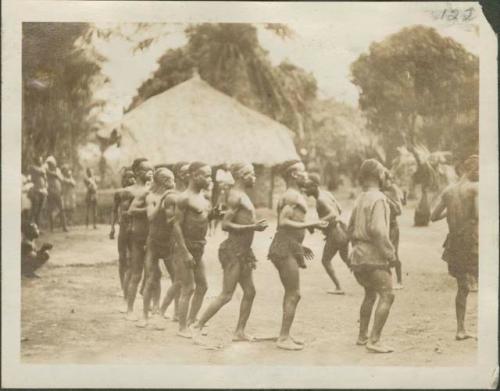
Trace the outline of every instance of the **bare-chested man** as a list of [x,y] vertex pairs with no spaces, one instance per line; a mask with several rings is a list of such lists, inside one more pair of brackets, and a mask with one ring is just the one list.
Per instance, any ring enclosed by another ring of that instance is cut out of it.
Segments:
[[399,256],[399,248],[400,234],[399,225],[397,219],[401,214],[403,205],[406,203],[404,195],[400,188],[395,184],[391,173],[387,170],[385,175],[385,179],[383,187],[383,192],[386,196],[390,209],[390,229],[389,236],[395,250],[395,260],[392,266],[396,272],[397,284],[392,288],[395,290],[403,289],[402,278],[402,265]]
[[84,179],[84,183],[87,189],[86,198],[85,200],[86,204],[86,226],[88,229],[89,221],[89,213],[93,214],[92,215],[93,221],[93,228],[96,229],[97,203],[97,182],[95,178],[91,169],[87,168],[86,172],[86,176]]
[[131,221],[130,216],[126,213],[134,197],[132,192],[128,188],[135,184],[135,177],[132,169],[126,168],[123,173],[121,182],[122,188],[118,190],[114,193],[114,202],[112,215],[111,230],[109,235],[110,239],[114,239],[115,233],[115,226],[118,221],[119,227],[119,231],[117,240],[119,268],[119,272],[120,284],[123,292],[123,296],[126,301],[126,292],[130,276],[131,241],[130,237],[131,233]]
[[[189,180],[189,162],[178,162],[172,167],[175,179],[176,193],[170,193],[165,197],[164,206],[166,210],[175,209],[178,195],[188,188]],[[174,267],[174,274],[170,273],[173,282],[167,291],[160,308],[160,314],[166,318],[170,318],[165,314],[172,301],[175,301],[175,306],[174,315],[172,319],[174,321],[179,321],[179,303],[181,291],[181,281],[175,277],[175,261],[173,257],[176,254],[172,254],[172,259]]]
[[126,213],[131,216],[131,233],[130,237],[131,245],[131,259],[130,276],[127,288],[126,301],[127,299],[127,311],[126,320],[137,321],[138,319],[133,312],[133,308],[139,284],[142,276],[144,265],[146,240],[148,235],[148,222],[145,201],[145,196],[149,189],[149,184],[152,178],[153,170],[147,159],[143,158],[135,159],[132,165],[132,169],[137,182],[128,188],[134,197],[134,199]]
[[223,219],[222,228],[229,233],[228,237],[219,247],[219,259],[223,269],[223,285],[222,292],[210,305],[203,314],[200,319],[193,327],[195,333],[199,333],[207,322],[226,304],[231,300],[238,282],[243,290],[243,297],[241,302],[239,319],[232,341],[252,341],[253,337],[248,336],[245,332],[245,327],[250,314],[255,294],[252,271],[255,267],[256,259],[251,247],[255,231],[263,231],[268,227],[265,220],[256,221],[255,208],[245,190],[255,185],[255,175],[253,165],[249,163],[236,163],[230,168],[235,182],[234,186],[229,192],[227,200],[228,204],[228,210]]
[[277,347],[289,350],[303,350],[303,343],[293,339],[290,335],[290,329],[294,319],[296,308],[300,299],[299,268],[306,268],[305,259],[312,259],[313,255],[312,251],[302,245],[306,229],[325,228],[329,224],[325,221],[306,222],[307,206],[306,198],[301,189],[307,184],[308,177],[303,163],[297,159],[283,164],[282,169],[282,175],[286,183],[287,189],[278,202],[278,228],[270,247],[268,257],[277,269],[285,291],[283,305],[283,316],[281,330],[277,342]]
[[[198,162],[194,162],[189,165],[189,184],[187,189],[177,197],[173,232],[175,241],[174,252],[174,261],[176,265],[176,276],[179,280],[181,285],[181,295],[179,303],[179,328],[178,335],[187,338],[191,338],[192,334],[187,326],[195,322],[197,314],[201,307],[207,288],[205,268],[202,258],[204,250],[208,228],[208,217],[211,208],[210,203],[203,194],[203,190],[209,188],[211,181],[211,169],[208,165]],[[192,301],[190,306],[191,297]]]
[[47,206],[47,211],[48,213],[50,230],[53,231],[53,214],[56,210],[59,214],[61,225],[64,232],[68,232],[66,225],[66,222],[62,198],[62,186],[63,178],[59,168],[58,169],[55,157],[51,156],[46,160],[47,165],[47,169],[46,171],[48,187]]
[[43,164],[43,160],[41,156],[38,156],[34,161],[32,166],[30,168],[30,172],[31,180],[34,186],[30,189],[29,196],[32,204],[31,209],[31,221],[35,223],[40,228],[40,217],[43,205],[45,200],[47,196],[47,177],[45,168]]
[[[147,215],[149,222],[149,231],[146,249],[144,276],[145,285],[143,295],[143,319],[135,326],[140,327],[147,327],[148,323],[150,304],[152,298],[154,303],[153,314],[158,311],[158,307],[161,272],[158,264],[160,257],[164,261],[168,272],[171,276],[172,282],[174,279],[174,274],[172,262],[172,241],[171,234],[173,222],[175,215],[175,204],[166,209],[164,201],[169,194],[175,193],[175,185],[174,176],[172,172],[166,168],[162,167],[155,169],[153,183],[149,191],[145,197],[145,201],[147,210]],[[156,329],[165,329],[160,323],[156,322],[154,325]]]
[[[352,244],[351,259],[351,267],[358,282],[365,290],[365,296],[360,309],[359,336],[356,345],[365,345],[370,352],[389,353],[394,349],[381,343],[380,339],[383,327],[388,317],[394,298],[390,268],[390,264],[395,260],[395,252],[389,236],[390,209],[386,197],[381,191],[385,177],[386,168],[373,158],[363,161],[359,173],[359,181],[362,187],[362,192],[356,200],[351,216],[348,229]],[[379,300],[375,310],[373,326],[369,337],[368,333],[369,323],[377,296]]]
[[327,273],[335,286],[335,290],[329,290],[328,293],[339,295],[345,295],[332,265],[332,260],[338,251],[341,258],[344,263],[349,267],[348,250],[349,244],[345,225],[340,219],[342,210],[332,193],[319,189],[320,179],[317,174],[310,174],[308,184],[306,187],[306,195],[316,198],[316,207],[319,218],[329,223],[328,227],[323,230],[325,237],[325,244],[322,257],[322,263]]
[[436,221],[446,217],[449,230],[444,246],[443,260],[447,262],[449,272],[457,281],[456,309],[457,327],[456,340],[464,340],[472,337],[465,330],[465,319],[467,299],[469,291],[469,276],[478,277],[478,192],[479,170],[479,160],[477,155],[472,155],[463,164],[464,173],[459,182],[448,187],[442,194],[439,202],[431,214],[431,220]]

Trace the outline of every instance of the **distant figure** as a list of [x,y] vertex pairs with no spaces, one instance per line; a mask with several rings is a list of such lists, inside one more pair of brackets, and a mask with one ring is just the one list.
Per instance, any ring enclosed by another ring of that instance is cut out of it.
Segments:
[[55,211],[59,214],[61,226],[64,232],[68,232],[66,225],[66,222],[62,198],[62,188],[63,178],[60,170],[57,166],[56,160],[52,155],[46,159],[47,168],[46,173],[48,186],[47,205],[47,209],[49,220],[50,230],[53,231],[53,215]]
[[34,159],[33,165],[30,168],[30,175],[33,186],[29,193],[29,195],[31,202],[31,221],[35,223],[39,228],[40,224],[40,217],[43,205],[47,196],[47,178],[45,169],[41,155]]
[[40,249],[37,249],[35,241],[39,236],[39,231],[37,226],[34,222],[24,221],[21,228],[22,233],[21,252],[21,275],[28,278],[39,278],[35,271],[45,264],[50,259],[49,251],[53,245],[46,243],[43,244]]
[[222,220],[227,210],[227,194],[229,190],[229,186],[225,184],[221,184],[219,188],[219,193],[209,218],[210,220],[210,235],[214,235],[218,226]]
[[30,194],[32,190],[33,186],[30,177],[22,174],[22,181],[21,204],[21,211],[22,221],[29,221],[31,217],[32,202],[30,198]]
[[72,171],[66,164],[61,168],[62,178],[63,178],[62,185],[62,192],[63,208],[68,225],[72,225],[73,221],[73,214],[75,207],[76,203],[75,196],[75,189],[76,183],[72,175]]
[[96,180],[91,169],[87,168],[86,172],[86,176],[84,179],[84,183],[87,189],[86,198],[86,226],[88,229],[89,221],[89,212],[93,213],[92,214],[93,220],[93,228],[95,229],[97,228],[96,224],[97,206],[97,185]]
[[[380,342],[381,333],[390,312],[394,299],[390,266],[395,259],[395,251],[389,237],[390,208],[386,197],[380,190],[384,180],[386,170],[376,159],[368,159],[362,163],[359,173],[359,181],[362,187],[362,192],[356,200],[351,216],[348,229],[352,244],[351,259],[351,267],[358,282],[365,290],[365,296],[360,309],[359,334],[356,345],[365,345],[369,351],[379,353],[391,353],[394,349]],[[375,312],[372,330],[369,337],[368,332],[370,320],[378,295],[378,302]]]
[[461,168],[463,174],[459,182],[448,187],[441,195],[439,203],[432,212],[431,220],[436,221],[446,218],[449,230],[445,243],[442,258],[448,265],[448,271],[457,281],[456,309],[457,327],[456,340],[463,340],[473,338],[466,331],[464,326],[468,293],[470,289],[469,285],[471,276],[477,280],[478,274],[478,192],[479,170],[479,160],[477,155],[471,155],[464,163]]
[[335,290],[329,290],[328,293],[339,295],[345,294],[336,275],[332,264],[332,260],[338,251],[343,262],[349,267],[348,250],[349,243],[347,235],[347,228],[340,218],[342,210],[332,193],[319,189],[320,177],[316,174],[309,174],[309,182],[306,188],[306,195],[314,197],[316,201],[316,208],[319,218],[328,222],[328,227],[322,230],[325,236],[325,244],[322,257],[322,264],[335,286]]
[[399,249],[400,232],[397,218],[402,214],[402,206],[406,204],[406,200],[404,195],[400,188],[393,182],[393,177],[389,171],[386,171],[382,192],[386,195],[390,210],[390,227],[389,236],[395,250],[395,261],[393,265],[396,271],[397,283],[392,289],[398,290],[403,288],[402,281],[402,266],[400,261],[398,249]]

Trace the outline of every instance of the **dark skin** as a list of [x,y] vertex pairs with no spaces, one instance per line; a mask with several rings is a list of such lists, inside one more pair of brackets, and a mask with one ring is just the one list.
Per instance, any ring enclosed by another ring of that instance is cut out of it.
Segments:
[[[337,224],[339,220],[341,209],[339,205],[331,193],[320,190],[316,184],[311,184],[306,187],[306,194],[315,198],[316,200],[316,207],[319,218],[329,223],[327,230],[335,230]],[[342,260],[349,267],[348,250],[348,245],[340,247],[334,245],[330,249],[325,243],[325,247],[323,251],[322,260],[323,267],[334,284],[336,289],[333,291],[329,291],[329,293],[343,295],[344,293],[332,265],[332,260],[338,251],[339,252]]]
[[37,224],[37,226],[40,226],[40,217],[43,205],[44,202],[47,196],[47,180],[46,171],[43,166],[43,161],[41,157],[35,158],[34,164],[30,167],[30,171],[31,179],[33,183],[32,205],[31,212],[31,221]]
[[130,206],[134,197],[132,192],[129,191],[129,187],[135,184],[135,178],[131,172],[124,174],[122,181],[122,188],[116,191],[114,195],[114,201],[111,228],[111,230],[109,235],[110,239],[114,239],[115,233],[115,226],[118,221],[120,222],[120,229],[118,237],[119,270],[120,282],[124,297],[126,297],[126,290],[130,277],[130,258],[130,246],[127,229],[128,229],[128,218],[121,216],[124,215]]
[[[230,301],[238,284],[240,284],[243,291],[243,297],[241,303],[239,317],[235,333],[234,332],[233,341],[251,341],[255,339],[245,333],[245,327],[251,311],[253,300],[255,296],[255,287],[253,281],[253,277],[252,268],[243,266],[240,261],[227,266],[223,271],[223,286],[221,294],[213,301],[202,315],[200,319],[194,326],[194,330],[198,333],[211,318],[226,304]],[[228,197],[228,210],[222,222],[222,229],[229,233],[230,238],[233,235],[239,239],[244,234],[248,239],[250,247],[253,239],[253,232],[257,231],[259,232],[264,231],[267,227],[267,222],[264,220],[256,221],[255,212],[255,208],[245,190],[255,185],[255,175],[253,167],[249,165],[247,171],[236,179],[234,187],[230,191]]]
[[[392,290],[392,282],[390,273],[382,269],[376,269],[357,274],[356,278],[365,291],[365,295],[360,310],[360,317],[359,336],[357,342],[358,345],[365,345],[369,351],[380,353],[391,353],[394,349],[381,343],[380,340],[382,331],[389,314],[395,297]],[[372,214],[370,225],[374,228],[370,238],[374,243],[388,241],[387,232],[387,228],[384,216],[385,211],[382,203],[378,202],[374,207]],[[362,185],[363,191],[379,190],[381,182],[380,178],[367,178]],[[379,300],[374,315],[374,320],[372,330],[368,337],[369,324],[377,296]],[[393,250],[391,254],[387,254],[389,263],[393,261],[395,256]],[[353,212],[349,226],[351,230],[353,225],[355,217]]]
[[62,175],[56,165],[52,162],[48,162],[48,168],[46,172],[48,184],[48,198],[49,196],[48,210],[50,230],[53,231],[53,213],[54,209],[57,209],[60,217],[61,226],[64,232],[68,232],[66,225],[65,212],[64,214],[62,199],[62,183],[64,179]]
[[[284,195],[280,199],[278,203],[278,227],[287,228],[291,235],[304,236],[304,229],[325,228],[329,224],[325,221],[306,222],[307,205],[305,197],[301,190],[307,183],[307,173],[303,164],[299,163],[287,177],[287,189]],[[290,329],[294,319],[296,308],[300,299],[299,268],[297,261],[291,253],[285,260],[277,265],[280,278],[284,288],[283,311],[283,316],[280,334],[277,341],[277,347],[288,350],[301,350],[303,345],[295,341],[290,335]]]
[[145,198],[149,189],[149,182],[151,181],[153,172],[152,167],[146,160],[140,164],[135,174],[136,178],[136,183],[129,187],[129,191],[135,196],[126,214],[130,216],[132,220],[131,251],[131,262],[130,277],[127,288],[127,320],[135,321],[138,320],[133,312],[133,308],[138,287],[143,272],[145,255],[145,243],[148,229],[147,210],[145,203]]
[[97,187],[96,181],[93,175],[92,170],[87,169],[86,176],[84,182],[87,189],[86,212],[86,225],[88,229],[90,219],[89,218],[89,213],[91,214],[93,223],[93,228],[96,229],[97,205],[96,197]]
[[211,208],[210,203],[203,194],[203,190],[209,188],[211,181],[211,170],[209,166],[204,166],[191,173],[189,185],[185,192],[178,196],[173,230],[174,238],[178,250],[176,254],[176,273],[181,283],[181,295],[179,303],[179,330],[177,334],[182,337],[191,338],[191,334],[188,328],[189,324],[194,323],[207,289],[207,285],[204,265],[202,260],[196,262],[187,247],[186,241],[204,241],[208,230],[208,218]]
[[[163,215],[161,215],[164,209],[163,198],[167,191],[174,189],[175,183],[173,174],[165,168],[160,168],[160,173],[155,174],[155,181],[145,199],[150,235],[161,235],[166,234],[165,227],[166,224],[170,225],[174,217],[171,213]],[[160,255],[157,250],[153,248],[154,243],[149,243],[146,251],[145,264],[145,283],[143,295],[143,320],[136,325],[139,327],[146,327],[148,324],[150,301],[153,300],[153,313],[158,312],[158,306],[161,274],[158,263]],[[158,329],[164,329],[164,327],[157,322],[154,326]],[[169,237],[164,237],[165,242],[169,240]],[[156,220],[165,218],[167,220]]]
[[[478,213],[479,209],[478,188],[478,172],[474,171],[465,174],[461,179],[458,184],[450,187],[443,192],[438,203],[430,215],[433,222],[446,218],[450,231],[458,229],[464,225],[468,219],[472,219],[477,222],[479,218]],[[456,340],[462,341],[473,337],[465,331],[465,319],[467,300],[470,289],[469,284],[469,275],[466,273],[455,276],[457,283],[457,292],[455,301],[457,325]]]

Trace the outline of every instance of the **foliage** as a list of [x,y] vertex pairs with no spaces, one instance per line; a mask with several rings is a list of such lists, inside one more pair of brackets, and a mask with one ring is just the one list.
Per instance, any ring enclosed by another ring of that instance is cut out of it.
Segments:
[[[159,68],[152,77],[141,86],[129,110],[135,107],[148,98],[190,78],[196,69],[202,78],[215,88],[237,99],[239,102],[287,125],[297,132],[300,139],[304,138],[304,116],[309,101],[315,97],[317,88],[314,77],[298,67],[288,63],[283,63],[276,67],[272,65],[265,50],[260,46],[256,27],[249,24],[236,23],[216,24],[205,23],[187,27],[188,44],[182,48],[168,51],[159,60]],[[287,26],[278,24],[269,24],[264,27],[270,29],[285,40],[294,34]]]
[[479,71],[477,58],[452,39],[440,36],[435,29],[421,26],[415,26],[410,28],[405,28],[380,42],[371,44],[368,53],[362,54],[351,66],[352,82],[360,88],[359,105],[366,115],[369,128],[383,137],[384,146],[391,159],[395,156],[396,148],[401,145],[412,145],[420,141],[432,150],[452,150],[459,159],[478,149],[478,77]]
[[78,162],[76,150],[78,144],[85,141],[91,128],[88,116],[93,107],[102,103],[92,101],[91,94],[92,80],[99,70],[99,66],[94,62],[87,59],[83,52],[75,47],[75,41],[83,36],[90,26],[84,23],[23,23],[22,60],[23,80],[22,78],[23,98],[22,145],[23,168],[30,164],[33,156],[40,154],[44,156],[51,154],[59,160],[72,162],[74,165]]

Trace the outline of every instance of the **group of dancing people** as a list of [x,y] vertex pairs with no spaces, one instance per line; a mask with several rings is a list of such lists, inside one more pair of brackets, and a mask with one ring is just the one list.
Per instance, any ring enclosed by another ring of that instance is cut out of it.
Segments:
[[[257,219],[256,210],[248,194],[256,179],[253,165],[247,162],[233,163],[230,168],[234,183],[227,193],[227,208],[222,219],[222,229],[229,234],[220,245],[218,253],[223,273],[222,291],[198,317],[208,285],[203,257],[212,209],[209,192],[212,180],[212,169],[203,162],[183,162],[173,165],[153,165],[145,158],[139,158],[123,171],[121,188],[115,192],[113,218],[110,237],[115,238],[115,224],[119,224],[118,238],[119,274],[125,305],[122,311],[127,320],[136,322],[137,327],[163,329],[167,309],[173,303],[175,320],[179,322],[177,335],[197,341],[207,333],[205,325],[231,299],[238,284],[243,290],[238,321],[232,341],[256,341],[245,330],[256,292],[252,276],[257,262],[252,249],[254,235],[269,228],[267,221]],[[381,334],[394,300],[393,288],[402,288],[401,262],[398,255],[399,231],[397,220],[404,202],[403,194],[396,186],[388,170],[378,160],[370,159],[363,162],[359,170],[359,180],[362,190],[356,201],[348,225],[342,223],[340,206],[332,194],[320,188],[320,177],[315,173],[308,174],[301,160],[287,161],[280,166],[280,173],[286,184],[286,191],[280,196],[277,206],[277,228],[268,252],[268,258],[275,266],[284,289],[283,314],[280,333],[274,339],[278,348],[289,350],[303,350],[304,343],[291,335],[290,331],[300,297],[299,272],[315,254],[302,244],[307,231],[322,230],[326,239],[321,262],[336,287],[331,293],[344,294],[331,263],[337,251],[365,292],[360,311],[358,345],[364,345],[369,352],[390,353],[395,349],[381,342]],[[469,291],[468,276],[477,273],[477,202],[478,158],[472,155],[464,164],[464,174],[459,182],[446,189],[432,215],[433,221],[447,217],[450,232],[445,243],[444,259],[448,264],[450,272],[458,281],[456,305],[457,319],[457,340],[470,338],[464,327],[466,299]],[[161,301],[161,259],[172,282]],[[315,197],[318,217],[311,219],[308,215],[307,196]],[[139,289],[142,294],[143,308],[141,318],[134,315],[134,303]],[[391,270],[396,268],[397,284],[393,287]],[[369,332],[370,320],[374,311],[373,324]]]

